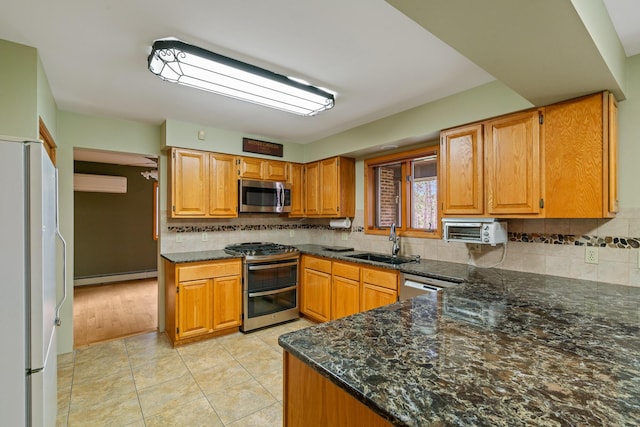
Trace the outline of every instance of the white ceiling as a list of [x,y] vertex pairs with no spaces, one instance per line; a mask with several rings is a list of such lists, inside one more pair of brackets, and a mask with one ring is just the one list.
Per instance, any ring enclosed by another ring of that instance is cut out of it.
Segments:
[[[5,2],[0,19],[0,38],[37,48],[58,106],[60,110],[155,123],[169,119],[240,131],[247,135],[257,135],[276,141],[307,143],[392,114],[492,81],[492,76],[382,0],[268,0],[195,0],[187,2],[144,0],[117,2],[110,0],[72,1],[29,0]],[[337,92],[335,108],[313,117],[302,117],[164,82],[147,71],[146,58],[153,40],[170,36],[279,73],[300,78]],[[639,0],[604,0],[628,57],[640,52]]]

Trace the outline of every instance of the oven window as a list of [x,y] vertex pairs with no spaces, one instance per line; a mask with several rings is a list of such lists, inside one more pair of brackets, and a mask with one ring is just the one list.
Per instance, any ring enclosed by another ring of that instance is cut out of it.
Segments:
[[249,297],[247,311],[248,318],[252,318],[275,313],[290,309],[296,308],[296,290],[295,289],[287,291],[274,293],[267,295],[255,297]]
[[297,269],[299,263],[288,261],[282,264],[271,263],[267,264],[256,264],[248,266],[247,290],[250,292],[259,292],[273,290],[293,286],[297,284]]

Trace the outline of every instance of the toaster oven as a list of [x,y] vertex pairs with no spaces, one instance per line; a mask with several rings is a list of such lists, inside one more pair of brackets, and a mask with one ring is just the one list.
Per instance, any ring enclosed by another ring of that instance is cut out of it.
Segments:
[[506,243],[508,238],[506,221],[499,221],[493,218],[443,218],[443,239],[447,241],[453,241],[467,243],[486,244],[494,246],[498,244]]

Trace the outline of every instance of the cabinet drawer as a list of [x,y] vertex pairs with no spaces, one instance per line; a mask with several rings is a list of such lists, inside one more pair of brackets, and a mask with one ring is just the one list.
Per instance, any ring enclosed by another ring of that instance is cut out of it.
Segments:
[[229,261],[206,263],[198,263],[182,265],[178,267],[178,277],[177,281],[181,282],[201,279],[241,274],[241,260],[232,260],[234,261]]
[[358,281],[360,280],[360,267],[355,265],[350,264],[346,264],[338,262],[333,262],[332,267],[332,271],[333,275]]
[[397,291],[397,273],[393,272],[371,269],[367,268],[363,268],[362,273],[363,283],[367,283],[372,284]]
[[331,272],[331,261],[326,259],[311,257],[304,257],[304,268],[310,269],[323,272],[330,274]]

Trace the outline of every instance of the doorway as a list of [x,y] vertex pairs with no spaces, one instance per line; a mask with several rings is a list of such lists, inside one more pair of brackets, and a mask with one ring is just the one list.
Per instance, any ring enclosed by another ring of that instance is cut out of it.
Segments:
[[157,226],[158,222],[157,195],[158,157],[98,150],[74,149],[74,348],[156,330],[158,326],[158,288],[157,273],[158,245]]

